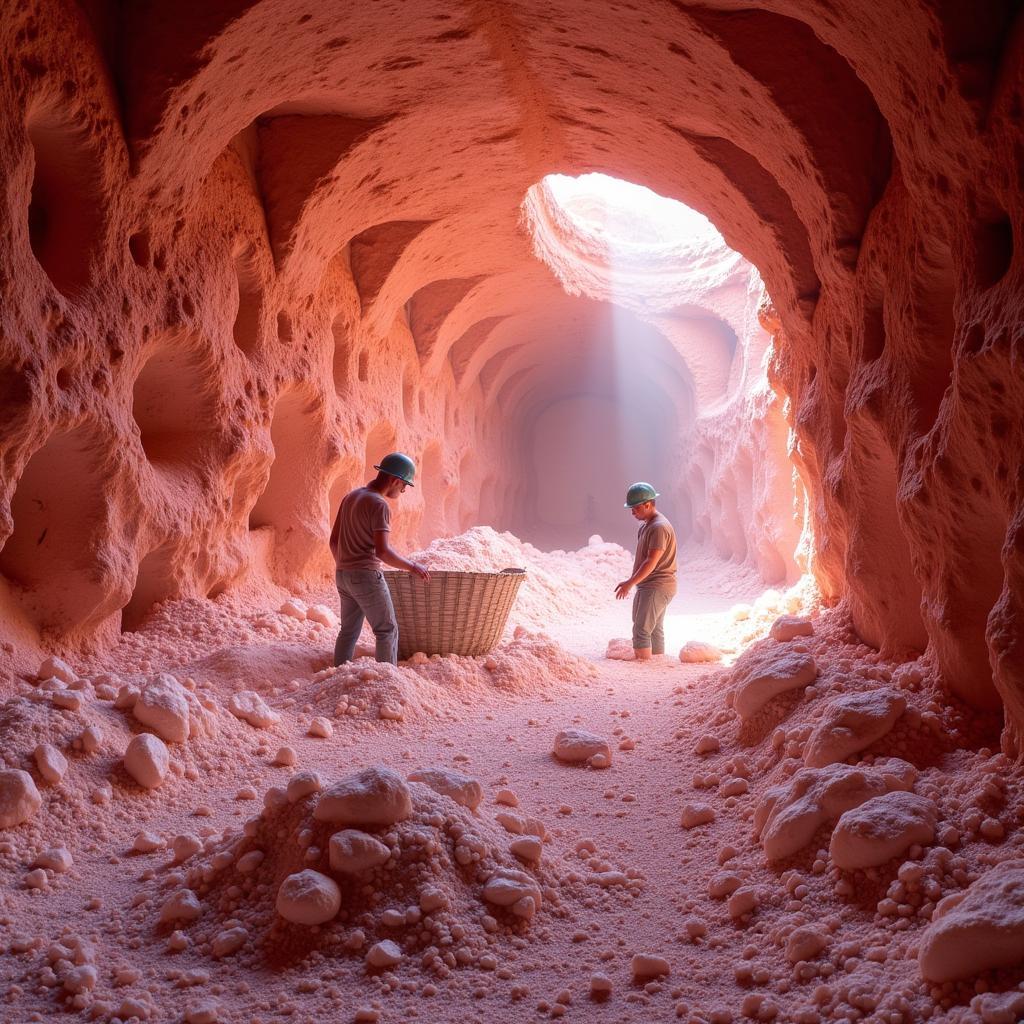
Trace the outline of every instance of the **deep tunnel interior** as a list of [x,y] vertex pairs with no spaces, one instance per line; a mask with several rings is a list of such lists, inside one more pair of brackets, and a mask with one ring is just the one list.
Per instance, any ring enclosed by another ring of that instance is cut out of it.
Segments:
[[[392,541],[407,551],[487,525],[545,549],[582,549],[593,534],[629,547],[636,527],[621,509],[625,485],[649,476],[695,563],[753,572],[773,595],[799,583],[841,622],[843,643],[861,644],[912,692],[920,663],[936,686],[933,713],[984,722],[940,737],[1003,750],[1002,772],[1024,751],[1024,336],[1021,234],[1024,229],[1024,49],[1019,0],[878,3],[768,0],[363,4],[290,0],[29,0],[3,11],[0,114],[0,673],[12,699],[47,655],[92,659],[133,651],[173,599],[190,615],[234,614],[256,595],[309,592],[331,582],[327,537],[338,502],[392,449],[413,454],[421,475],[396,512]],[[677,236],[669,212],[619,211],[573,185],[597,174],[645,188],[707,218],[708,228]],[[191,691],[184,714],[204,729],[201,697]],[[779,756],[809,740],[782,732]],[[136,675],[160,663],[133,653]]]

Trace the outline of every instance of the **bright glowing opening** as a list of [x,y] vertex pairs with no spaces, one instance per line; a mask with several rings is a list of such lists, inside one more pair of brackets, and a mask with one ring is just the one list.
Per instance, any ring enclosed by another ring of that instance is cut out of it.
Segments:
[[579,230],[602,237],[611,245],[645,248],[711,245],[717,247],[725,244],[718,230],[704,215],[674,200],[661,196],[645,187],[597,173],[589,173],[578,177],[556,174],[547,176],[543,182],[561,209],[572,219]]

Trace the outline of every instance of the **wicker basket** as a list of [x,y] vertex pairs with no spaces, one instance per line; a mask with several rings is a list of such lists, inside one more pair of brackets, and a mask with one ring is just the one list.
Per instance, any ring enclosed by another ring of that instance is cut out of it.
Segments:
[[399,629],[399,659],[407,659],[412,653],[478,655],[489,652],[500,640],[517,593],[527,573],[522,569],[510,568],[498,573],[478,572],[431,571],[429,581],[425,583],[405,571],[385,571],[384,575],[391,593]]

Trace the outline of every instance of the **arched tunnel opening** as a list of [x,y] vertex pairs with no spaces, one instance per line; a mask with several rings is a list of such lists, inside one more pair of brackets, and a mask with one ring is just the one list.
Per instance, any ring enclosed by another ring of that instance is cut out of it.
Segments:
[[1021,238],[1024,68],[1019,4],[906,1],[878,4],[731,2],[302,4],[295,0],[152,0],[144,4],[27,0],[2,14],[0,237],[0,1018],[208,1024],[265,1020],[472,1021],[520,1020],[994,1024],[1024,1019],[1024,515]]

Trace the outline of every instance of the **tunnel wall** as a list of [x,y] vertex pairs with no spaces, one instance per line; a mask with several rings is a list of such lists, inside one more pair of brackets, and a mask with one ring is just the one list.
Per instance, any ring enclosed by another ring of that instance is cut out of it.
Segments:
[[0,84],[0,318],[0,572],[7,662],[37,642],[99,642],[156,595],[214,593],[253,570],[290,580],[323,570],[322,541],[332,499],[364,474],[371,448],[393,440],[418,455],[437,443],[451,499],[443,516],[415,496],[400,521],[406,543],[435,523],[454,530],[484,507],[498,518],[521,486],[502,469],[501,398],[529,392],[536,369],[526,335],[537,306],[558,310],[559,281],[536,260],[518,212],[526,190],[549,172],[599,170],[644,184],[706,212],[764,278],[779,320],[771,375],[817,538],[812,566],[828,601],[844,602],[859,633],[890,655],[928,650],[948,687],[971,701],[1008,707],[1007,748],[1017,751],[1024,714],[1024,533],[1021,292],[1022,36],[1016,4],[891,4],[880,36],[877,3],[648,4],[390,5],[305,5],[287,0],[121,4],[33,0],[4,5],[0,30],[7,59]]

